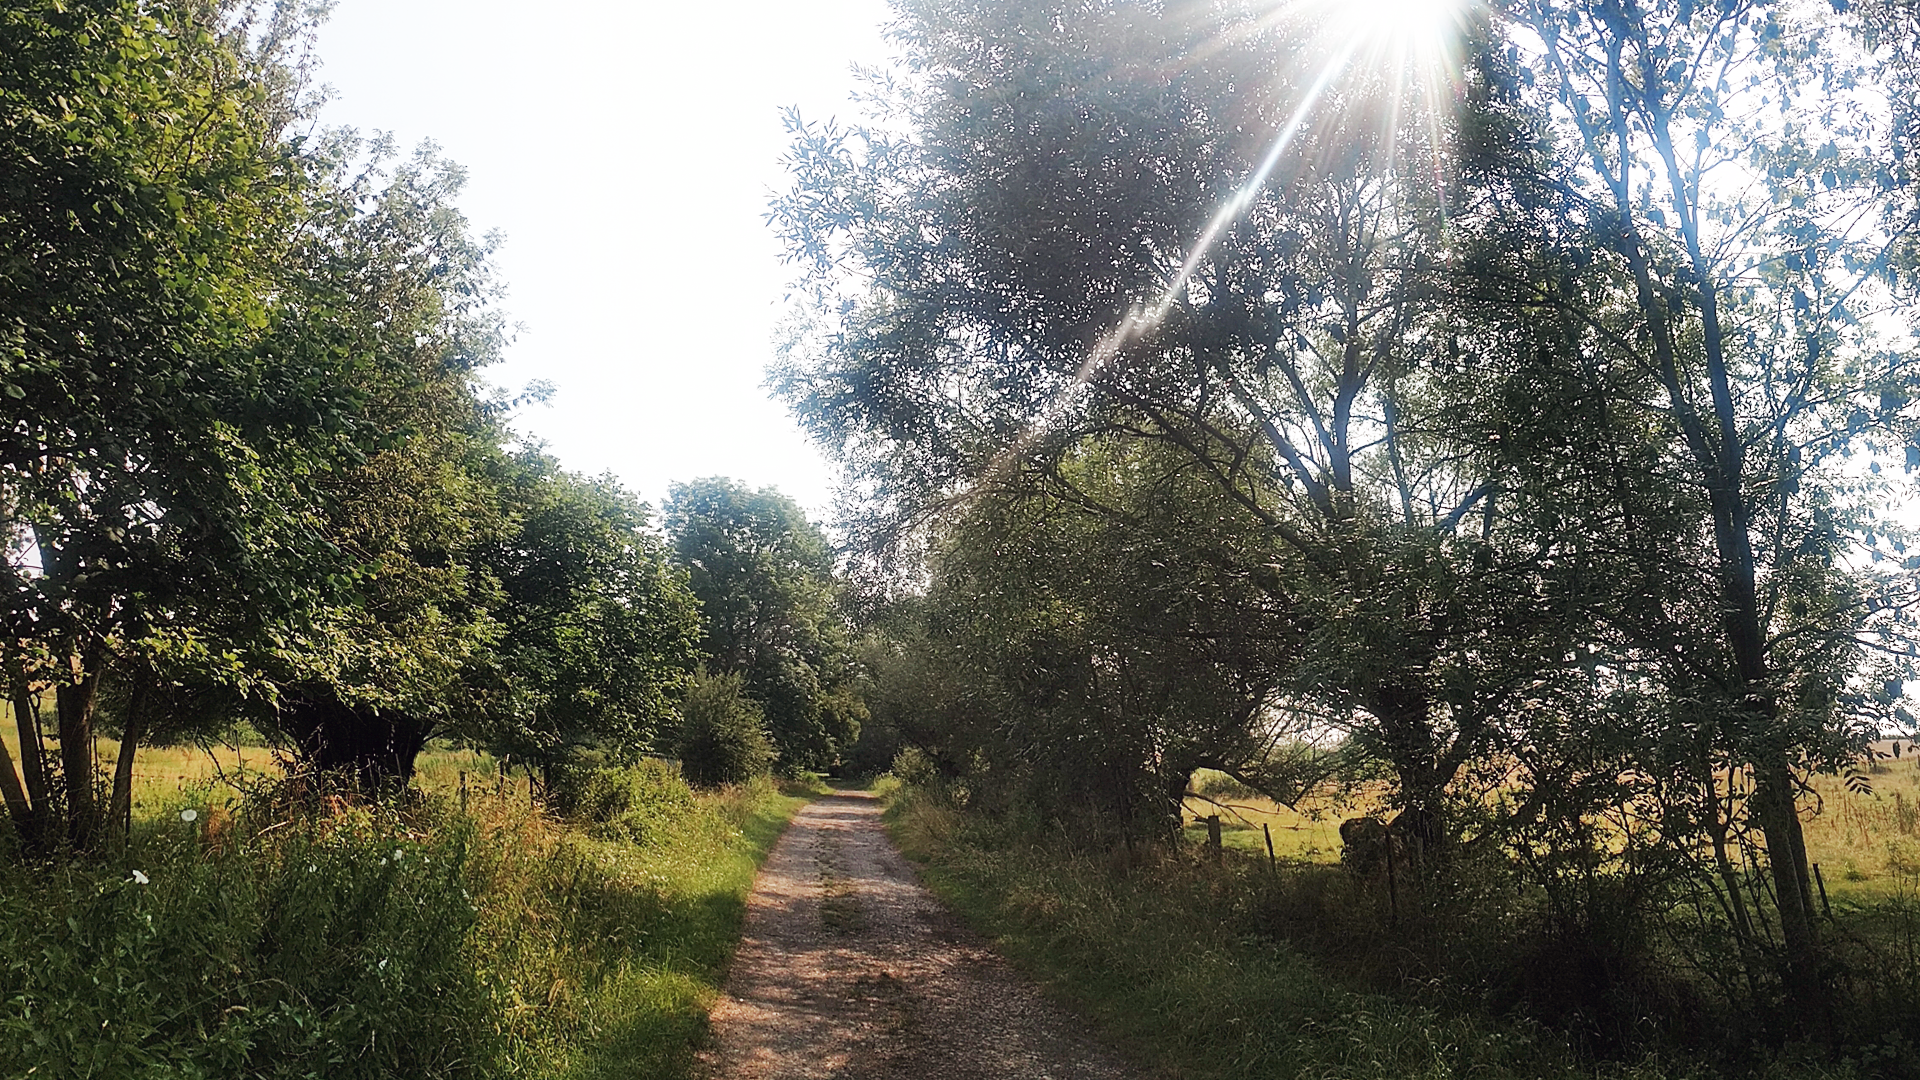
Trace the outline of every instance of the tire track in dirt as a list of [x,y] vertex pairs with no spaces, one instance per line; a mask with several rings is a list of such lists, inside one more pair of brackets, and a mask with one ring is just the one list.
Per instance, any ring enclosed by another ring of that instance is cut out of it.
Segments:
[[858,1077],[880,1080],[1130,1080],[1137,1075],[1081,1033],[1086,1025],[1047,1001],[921,886],[880,825],[878,800],[860,793],[838,792],[804,807],[773,849],[749,898],[744,934],[721,999],[712,1013],[717,1047],[706,1055],[707,1074],[717,1080],[817,1080]]

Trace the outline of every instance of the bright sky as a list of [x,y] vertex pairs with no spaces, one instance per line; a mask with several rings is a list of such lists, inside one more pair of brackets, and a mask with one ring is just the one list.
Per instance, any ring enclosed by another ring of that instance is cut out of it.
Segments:
[[783,186],[781,106],[797,103],[811,120],[851,115],[852,63],[879,64],[890,54],[879,28],[888,18],[884,0],[743,0],[723,8],[659,1],[578,0],[558,6],[503,0],[341,0],[320,38],[321,78],[337,91],[325,122],[392,131],[406,148],[430,137],[470,172],[462,204],[477,233],[499,228],[507,237],[497,261],[509,289],[505,308],[525,329],[491,378],[513,389],[540,378],[558,385],[551,406],[528,408],[516,426],[547,443],[567,469],[589,473],[611,471],[657,506],[671,481],[721,474],[791,494],[819,518],[830,500],[833,472],[761,386],[789,275],[762,217],[770,191]]

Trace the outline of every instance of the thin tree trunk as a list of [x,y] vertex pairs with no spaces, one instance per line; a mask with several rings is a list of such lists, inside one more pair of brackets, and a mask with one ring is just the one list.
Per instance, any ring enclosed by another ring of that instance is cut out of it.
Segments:
[[116,762],[108,813],[108,830],[123,844],[130,831],[131,804],[134,760],[146,725],[145,702],[149,685],[144,678],[136,678],[124,720],[123,733]]
[[1788,989],[1796,1007],[1807,1010],[1806,1016],[1824,1015],[1826,999],[1820,967],[1819,939],[1803,833],[1794,800],[1791,773],[1786,765],[1774,762],[1759,769],[1755,797],[1775,890],[1788,968]]
[[[1712,844],[1716,866],[1728,895],[1729,912],[1742,943],[1743,953],[1755,940],[1754,927],[1742,894],[1739,880],[1728,854],[1728,823],[1721,818],[1715,780],[1710,769],[1706,782],[1706,794],[1712,807],[1710,822],[1707,826]],[[1730,797],[1733,777],[1729,771]]]
[[50,808],[50,792],[46,773],[44,741],[41,736],[36,705],[31,688],[26,678],[24,662],[16,650],[9,658],[10,664],[11,697],[21,749],[21,769],[29,811],[28,827],[22,835],[30,849],[39,849],[47,843],[47,821]]

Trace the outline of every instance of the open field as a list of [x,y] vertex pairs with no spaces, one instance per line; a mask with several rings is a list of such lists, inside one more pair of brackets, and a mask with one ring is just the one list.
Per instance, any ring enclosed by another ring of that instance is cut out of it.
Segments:
[[[1891,898],[1920,899],[1916,894],[1920,873],[1920,754],[1903,751],[1902,757],[1879,759],[1864,776],[1873,788],[1871,793],[1853,793],[1839,777],[1816,777],[1813,783],[1815,798],[1806,800],[1805,826],[1809,860],[1822,868],[1821,876],[1831,897],[1864,900]],[[1876,747],[1887,754],[1892,744],[1883,742]]]
[[[1821,878],[1832,900],[1865,901],[1896,897],[1913,898],[1920,889],[1920,753],[1908,752],[1903,739],[1901,757],[1893,757],[1891,740],[1875,744],[1881,757],[1864,772],[1871,791],[1851,791],[1843,777],[1813,777],[1812,794],[1801,803],[1810,861],[1821,868]],[[1212,795],[1212,802],[1191,796],[1185,803],[1184,833],[1191,843],[1204,843],[1207,829],[1198,820],[1214,813],[1221,816],[1223,845],[1258,854],[1267,852],[1263,825],[1270,831],[1278,859],[1333,864],[1340,860],[1339,824],[1345,819],[1374,811],[1363,801],[1340,806],[1328,805],[1297,812],[1258,795]],[[1209,776],[1204,771],[1196,780],[1203,784]]]

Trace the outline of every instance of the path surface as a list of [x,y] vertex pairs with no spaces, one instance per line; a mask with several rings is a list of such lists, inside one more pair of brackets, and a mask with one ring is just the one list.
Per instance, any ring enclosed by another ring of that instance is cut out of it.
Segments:
[[714,1080],[819,1080],[857,1077],[878,1080],[1129,1080],[1134,1074],[1078,1032],[1086,1026],[1039,997],[1033,988],[922,888],[881,827],[878,801],[859,793],[840,792],[804,807],[768,857],[749,899],[743,939],[723,995],[713,1014],[718,1042],[707,1063]]

